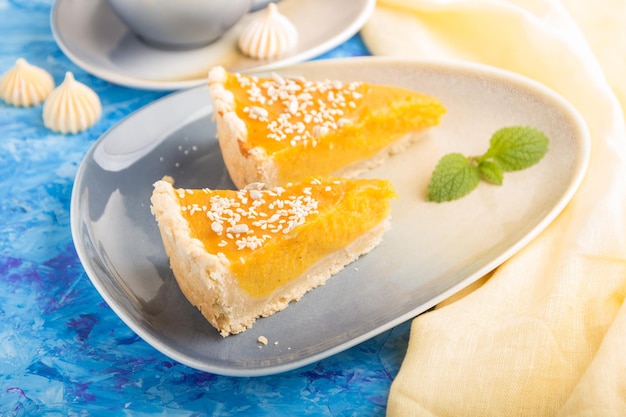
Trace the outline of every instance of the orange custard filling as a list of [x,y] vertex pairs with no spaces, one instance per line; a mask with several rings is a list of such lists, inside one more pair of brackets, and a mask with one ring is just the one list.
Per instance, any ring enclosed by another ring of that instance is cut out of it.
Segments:
[[317,175],[330,175],[350,163],[370,158],[395,141],[411,132],[438,125],[446,108],[435,98],[402,88],[357,82],[345,83],[337,81],[311,81],[298,78],[284,78],[278,75],[268,78],[260,78],[238,74],[228,73],[225,88],[233,93],[237,116],[246,121],[248,132],[247,142],[239,144],[244,155],[256,146],[264,149],[278,164],[279,176],[282,181],[299,181],[313,173]]
[[389,217],[391,208],[390,200],[396,196],[390,181],[374,179],[348,179],[315,177],[299,184],[289,184],[269,190],[250,188],[238,191],[199,189],[195,190],[177,189],[182,214],[189,224],[192,235],[203,243],[207,252],[227,258],[230,263],[230,269],[239,281],[239,286],[252,296],[263,297],[270,295],[273,291],[300,276],[311,266],[324,257],[346,246],[360,236]]

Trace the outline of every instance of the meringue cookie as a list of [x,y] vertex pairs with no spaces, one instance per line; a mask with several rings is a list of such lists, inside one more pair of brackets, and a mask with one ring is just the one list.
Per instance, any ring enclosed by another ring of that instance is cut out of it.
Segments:
[[101,116],[102,108],[100,100],[97,94],[90,88],[84,84],[76,81],[71,72],[66,72],[65,78],[62,84],[61,84],[51,92],[43,107],[43,118],[45,126],[51,130],[65,134],[70,133],[77,133],[86,130],[95,124]]
[[270,3],[267,7],[265,12],[260,14],[247,25],[242,32],[239,38],[238,44],[240,49],[244,54],[256,59],[266,59],[275,58],[284,53],[294,48],[298,40],[297,28],[283,15],[279,12],[275,3]]
[[0,81],[0,96],[10,105],[21,107],[28,107],[35,106],[43,102],[54,88],[54,82],[52,76],[45,70],[41,68],[30,64],[23,58],[18,58],[14,67],[6,72],[2,77]]

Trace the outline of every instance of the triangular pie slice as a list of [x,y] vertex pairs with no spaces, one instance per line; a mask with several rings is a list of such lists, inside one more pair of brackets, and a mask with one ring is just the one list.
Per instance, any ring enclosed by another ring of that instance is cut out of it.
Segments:
[[287,307],[290,302],[299,300],[306,292],[324,283],[347,265],[378,245],[389,226],[392,199],[396,196],[390,181],[375,179],[349,179],[329,177],[312,177],[301,183],[266,189],[255,183],[242,190],[177,189],[166,179],[155,182],[151,204],[174,275],[185,296],[223,336],[239,333],[250,327],[258,317],[268,316]]
[[240,188],[251,182],[262,182],[270,186],[300,181],[310,175],[353,177],[384,162],[390,154],[397,153],[422,136],[430,128],[439,124],[446,109],[436,98],[410,90],[396,87],[362,82],[312,81],[298,77],[286,78],[276,74],[266,78],[228,72],[222,67],[213,67],[209,73],[208,84],[214,107],[214,116],[217,126],[217,136],[228,171],[235,185]]

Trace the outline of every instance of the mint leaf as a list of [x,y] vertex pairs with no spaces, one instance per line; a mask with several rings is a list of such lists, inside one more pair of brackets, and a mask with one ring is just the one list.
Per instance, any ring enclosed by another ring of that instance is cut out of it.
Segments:
[[436,166],[428,185],[428,193],[427,197],[428,201],[441,202],[454,200],[464,196],[476,188],[481,179],[495,185],[503,185],[503,172],[521,170],[529,167],[539,162],[548,150],[549,140],[544,133],[535,128],[526,126],[514,126],[500,129],[493,134],[487,152],[481,156],[467,157],[459,153],[452,153],[444,156]]
[[481,159],[491,159],[500,166],[503,171],[515,171],[525,169],[539,162],[548,150],[548,145],[549,141],[543,132],[535,128],[529,127],[516,126],[503,128],[494,133],[491,139],[489,149]]
[[480,180],[480,176],[478,168],[466,157],[459,153],[453,153],[444,156],[438,163],[432,175],[428,188],[428,195],[427,197],[429,201],[440,202],[455,200],[464,196],[473,190],[478,184]]
[[495,185],[502,185],[503,179],[503,171],[497,163],[489,161],[483,161],[478,164],[478,168],[480,175],[481,179]]

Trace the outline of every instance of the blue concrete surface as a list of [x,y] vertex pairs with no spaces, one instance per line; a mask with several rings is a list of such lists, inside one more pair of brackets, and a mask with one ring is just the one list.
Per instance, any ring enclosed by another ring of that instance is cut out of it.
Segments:
[[[93,88],[103,101],[103,116],[95,126],[84,133],[66,136],[53,133],[44,127],[41,115],[43,107],[15,108],[0,100],[0,416],[154,416],[384,416],[389,387],[398,370],[406,349],[410,325],[406,323],[346,351],[300,369],[272,376],[248,378],[225,377],[198,371],[176,362],[158,352],[129,329],[106,304],[89,280],[78,259],[71,238],[69,206],[74,177],[84,155],[100,135],[123,118],[166,93],[131,89],[114,85],[90,75],[66,58],[53,39],[48,21],[52,0],[0,0],[0,72],[4,73],[21,57],[48,70],[59,85],[66,71],[72,71],[77,79]],[[318,58],[331,58],[369,54],[360,37],[356,35],[344,44]]]

